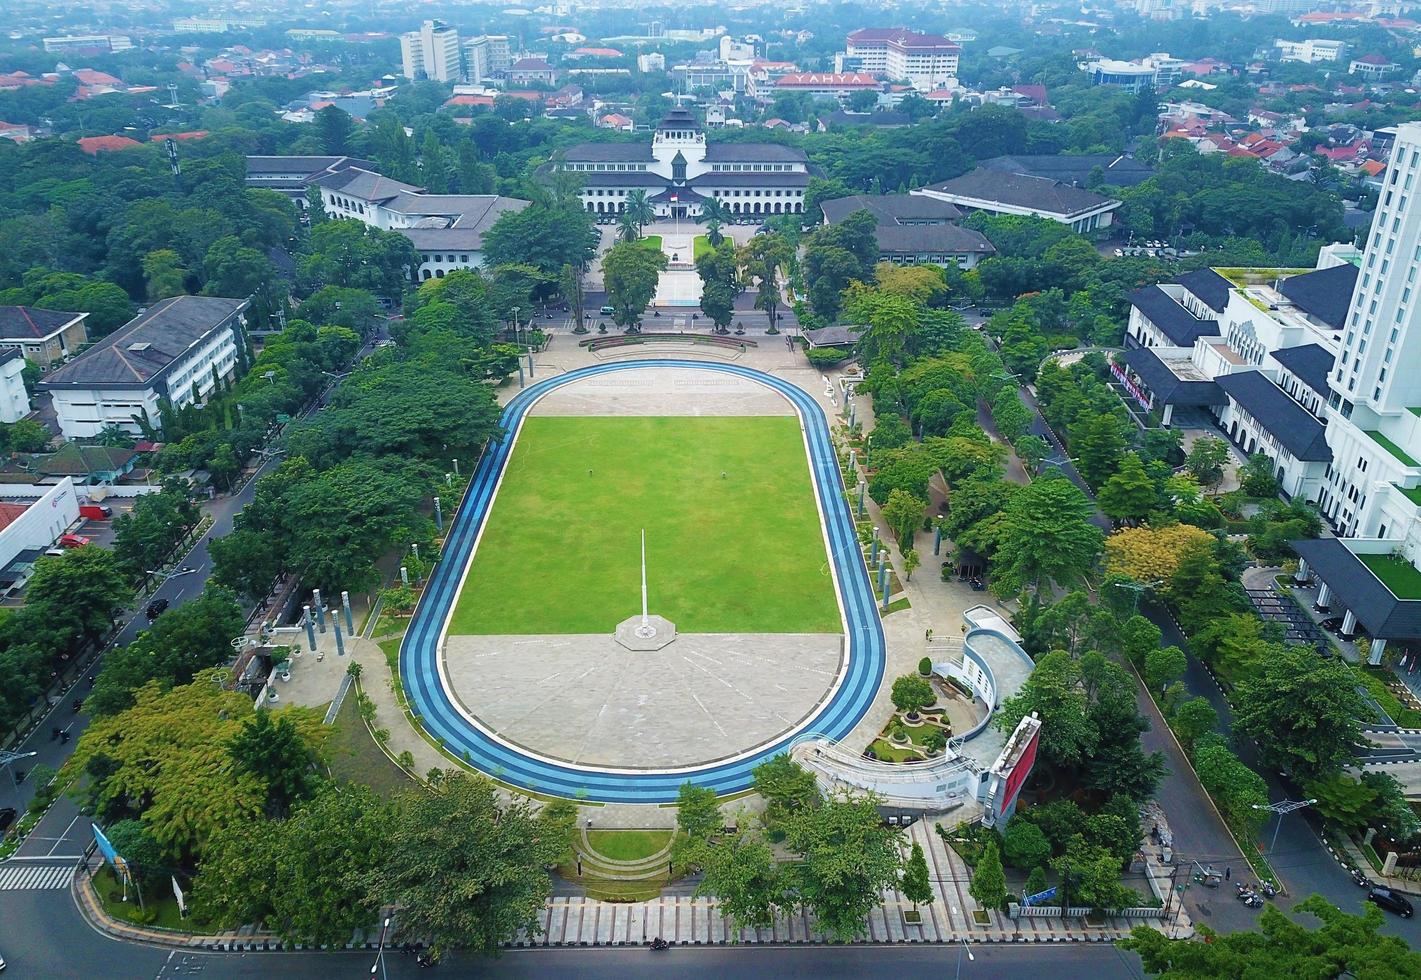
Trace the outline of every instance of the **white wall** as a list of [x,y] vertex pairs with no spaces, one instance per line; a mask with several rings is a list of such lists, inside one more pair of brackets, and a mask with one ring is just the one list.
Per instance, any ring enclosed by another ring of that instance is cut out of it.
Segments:
[[67,528],[79,519],[79,501],[72,480],[66,477],[37,500],[17,519],[0,532],[0,567],[7,565],[22,551],[33,549],[48,549]]
[[0,422],[12,423],[28,415],[30,411],[30,403],[22,378],[22,374],[25,361],[23,357],[14,357],[0,364]]

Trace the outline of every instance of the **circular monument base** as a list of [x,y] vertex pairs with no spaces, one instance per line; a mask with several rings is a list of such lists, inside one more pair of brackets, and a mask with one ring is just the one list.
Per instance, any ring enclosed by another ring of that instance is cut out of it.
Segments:
[[660,616],[652,615],[645,618],[645,625],[641,616],[636,616],[624,621],[617,626],[614,635],[616,642],[629,650],[644,652],[662,649],[676,639],[677,634],[675,624]]

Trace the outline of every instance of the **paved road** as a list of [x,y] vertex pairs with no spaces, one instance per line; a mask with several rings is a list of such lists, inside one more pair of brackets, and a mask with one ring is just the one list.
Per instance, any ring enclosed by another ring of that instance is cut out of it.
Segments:
[[[1144,977],[1136,958],[1107,944],[1084,946],[971,946],[972,961],[963,947],[896,947],[679,948],[656,954],[644,948],[605,948],[511,951],[495,961],[471,956],[451,956],[432,973],[418,969],[412,957],[395,952],[383,957],[386,977],[604,978],[611,980],[690,975],[736,978],[803,977],[824,978],[955,973],[960,962],[962,978],[1016,976],[1049,972],[1055,980],[1132,980]],[[0,953],[8,962],[7,976],[88,979],[97,978],[173,980],[184,977],[225,978],[296,978],[367,977],[376,957],[370,952],[306,953],[211,953],[176,951],[118,942],[92,930],[78,913],[68,890],[0,891]]]
[[[1319,836],[1315,815],[1303,811],[1284,817],[1280,826],[1273,817],[1258,835],[1265,848],[1273,844],[1273,833],[1277,831],[1276,845],[1271,858],[1272,865],[1287,887],[1289,895],[1278,902],[1284,909],[1316,892],[1345,911],[1360,912],[1363,906],[1363,892],[1339,866]],[[1140,611],[1161,629],[1165,645],[1177,645],[1188,653],[1188,666],[1183,681],[1192,693],[1207,698],[1220,717],[1219,732],[1230,733],[1232,713],[1222,691],[1200,661],[1188,650],[1187,642],[1167,612],[1146,603]],[[1243,761],[1264,776],[1272,800],[1301,799],[1300,790],[1260,764],[1254,743],[1244,740],[1234,747]],[[1382,931],[1405,938],[1413,946],[1421,947],[1421,921],[1405,920],[1387,914]],[[1182,827],[1175,823],[1177,837],[1183,832],[1198,833],[1198,824],[1192,821]],[[1222,847],[1204,840],[1196,845],[1206,850]],[[1194,845],[1180,841],[1181,848],[1187,850]],[[1161,788],[1162,798],[1168,790]]]

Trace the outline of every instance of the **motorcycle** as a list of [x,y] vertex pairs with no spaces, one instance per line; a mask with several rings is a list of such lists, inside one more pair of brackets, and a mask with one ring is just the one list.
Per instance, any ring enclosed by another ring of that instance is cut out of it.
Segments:
[[1275,887],[1270,883],[1262,880],[1259,884],[1259,889],[1265,898],[1272,899],[1276,897],[1277,892]]
[[670,948],[670,943],[660,937],[656,937],[650,942],[649,946],[652,951],[663,951]]
[[1349,872],[1355,884],[1361,887],[1369,887],[1370,881],[1362,871],[1357,868],[1352,868]]

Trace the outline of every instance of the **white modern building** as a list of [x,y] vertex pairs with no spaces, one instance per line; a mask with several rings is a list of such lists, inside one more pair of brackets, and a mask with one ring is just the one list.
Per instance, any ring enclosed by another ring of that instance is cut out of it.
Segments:
[[464,69],[464,79],[473,84],[480,84],[491,79],[504,77],[513,63],[511,38],[504,35],[483,35],[464,42],[463,47],[465,64]]
[[878,75],[888,80],[906,82],[922,93],[956,85],[961,47],[945,37],[897,28],[869,28],[854,31],[847,35],[845,52],[837,57],[836,72],[859,70]]
[[248,300],[195,296],[179,296],[160,301],[44,378],[37,387],[50,392],[61,431],[67,439],[92,438],[110,424],[136,435],[142,431],[134,417],[158,424],[160,404],[166,401],[179,408],[204,399],[220,379],[225,382],[235,377],[240,356],[238,347],[245,344],[244,328]]
[[1342,61],[1348,47],[1345,42],[1335,40],[1315,39],[1292,41],[1279,39],[1275,41],[1275,51],[1281,61],[1290,61],[1308,64],[1333,63]]
[[25,362],[25,358],[19,349],[12,347],[0,347],[0,422],[11,423],[23,418],[30,413],[30,404],[22,376]]
[[750,216],[803,212],[803,194],[809,180],[807,156],[800,149],[774,144],[708,142],[705,129],[687,109],[677,107],[659,123],[649,144],[585,143],[569,148],[558,165],[582,178],[581,198],[587,211],[612,215],[624,209],[627,197],[638,189],[646,193],[660,217],[693,217],[705,199],[719,199],[735,216]]
[[25,496],[6,494],[0,501],[0,593],[9,592],[27,580],[34,564],[79,517],[79,498],[72,479],[65,477],[51,487],[36,486],[24,489]]
[[456,269],[475,269],[483,267],[483,237],[502,214],[528,207],[528,201],[492,195],[429,195],[422,188],[396,181],[369,170],[351,167],[317,176],[313,182],[320,190],[323,208],[330,217],[360,221],[369,226],[406,235],[421,255],[421,264],[414,274],[417,281],[439,278]]
[[401,34],[400,39],[403,76],[412,79],[426,79],[443,82],[458,82],[461,77],[460,41],[457,30],[437,20],[426,20],[418,31]]
[[1137,92],[1158,88],[1166,88],[1177,83],[1181,76],[1183,67],[1187,62],[1164,53],[1155,53],[1136,61],[1125,61],[1101,58],[1086,62],[1079,66],[1082,71],[1086,72],[1092,85],[1118,87]]
[[1145,403],[1208,406],[1229,438],[1247,453],[1263,452],[1273,461],[1286,494],[1315,503],[1338,537],[1293,543],[1303,561],[1302,577],[1315,573],[1325,586],[1318,601],[1339,611],[1344,635],[1364,628],[1371,636],[1374,663],[1389,639],[1421,649],[1421,449],[1421,323],[1416,294],[1421,267],[1421,206],[1412,200],[1421,171],[1421,122],[1398,125],[1383,188],[1363,250],[1340,245],[1324,249],[1316,270],[1224,270],[1200,273],[1134,294],[1127,344],[1140,346],[1119,358],[1116,369]]

